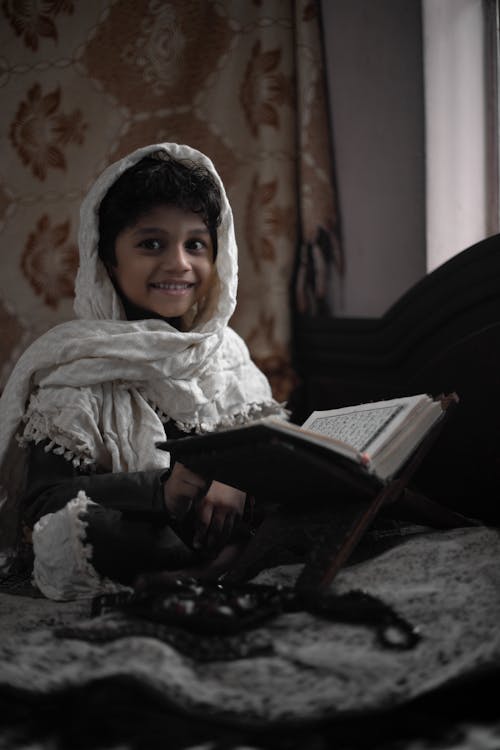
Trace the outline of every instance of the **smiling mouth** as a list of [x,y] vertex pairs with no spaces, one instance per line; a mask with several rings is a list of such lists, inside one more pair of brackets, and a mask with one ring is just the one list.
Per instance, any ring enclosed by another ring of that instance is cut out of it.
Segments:
[[195,286],[194,283],[186,282],[159,282],[155,283],[151,283],[150,286],[153,289],[172,294],[182,294],[190,290]]

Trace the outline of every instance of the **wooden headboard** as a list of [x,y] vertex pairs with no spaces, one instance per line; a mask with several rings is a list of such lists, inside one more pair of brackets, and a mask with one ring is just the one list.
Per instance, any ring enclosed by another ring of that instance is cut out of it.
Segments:
[[339,406],[419,392],[438,393],[456,391],[461,401],[453,418],[419,472],[416,481],[420,489],[441,502],[495,523],[500,522],[500,409],[498,396],[500,388],[500,235],[494,235],[463,251],[418,282],[379,319],[343,318],[297,318],[295,325],[295,366],[301,381],[290,402],[293,420],[300,423],[312,410]]

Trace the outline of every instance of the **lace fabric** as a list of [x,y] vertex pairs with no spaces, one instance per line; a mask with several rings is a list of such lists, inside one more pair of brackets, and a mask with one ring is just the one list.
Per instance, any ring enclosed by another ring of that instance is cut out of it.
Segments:
[[[332,589],[338,594],[358,588],[387,603],[419,629],[421,638],[415,648],[403,651],[382,648],[371,629],[359,624],[331,622],[308,612],[284,613],[243,635],[248,653],[231,660],[218,660],[216,651],[199,660],[177,647],[171,634],[165,639],[127,619],[116,620],[106,615],[93,619],[76,618],[72,609],[78,605],[20,598],[19,606],[3,604],[2,624],[5,635],[0,647],[1,664],[0,687],[22,689],[38,695],[92,684],[96,680],[123,678],[134,681],[161,699],[191,715],[204,715],[220,720],[270,726],[338,717],[393,707],[447,683],[500,665],[500,597],[499,534],[495,529],[471,528],[417,535],[376,556],[341,570]],[[261,584],[292,585],[301,568],[288,566],[264,571],[255,580]],[[53,625],[86,628],[77,638],[54,634]],[[45,606],[41,629],[35,626],[32,607]],[[31,618],[31,631],[22,633],[18,624]],[[95,628],[108,629],[106,639],[95,638]],[[49,626],[46,609],[53,613]],[[219,654],[227,641],[219,641]],[[114,627],[116,638],[108,637]]]

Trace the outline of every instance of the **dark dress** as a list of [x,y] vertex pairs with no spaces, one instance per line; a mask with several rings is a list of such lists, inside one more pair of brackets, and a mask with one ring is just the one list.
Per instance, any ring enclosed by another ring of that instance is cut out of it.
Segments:
[[[130,584],[138,573],[161,569],[174,570],[194,565],[203,558],[203,552],[194,550],[191,545],[194,528],[194,514],[189,512],[181,524],[171,517],[164,503],[163,484],[169,475],[170,469],[114,473],[97,469],[94,473],[84,473],[63,457],[45,449],[47,441],[29,447],[29,452],[26,490],[22,501],[24,529],[29,533],[38,520],[47,514],[59,511],[82,490],[96,505],[89,505],[84,520],[86,524],[86,541],[92,547],[92,564],[99,574],[125,584]],[[172,430],[166,427],[167,437],[174,437]],[[246,524],[242,524],[239,529],[240,539]]]

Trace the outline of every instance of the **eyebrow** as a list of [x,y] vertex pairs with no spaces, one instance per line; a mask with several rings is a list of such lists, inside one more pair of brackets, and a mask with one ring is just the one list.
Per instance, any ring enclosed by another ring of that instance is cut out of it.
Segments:
[[[158,227],[150,226],[152,227],[138,227],[133,229],[133,233],[138,235],[155,233],[168,234],[168,230]],[[187,233],[192,235],[197,234],[210,234],[208,228],[204,225],[199,225],[201,226],[189,229]]]

